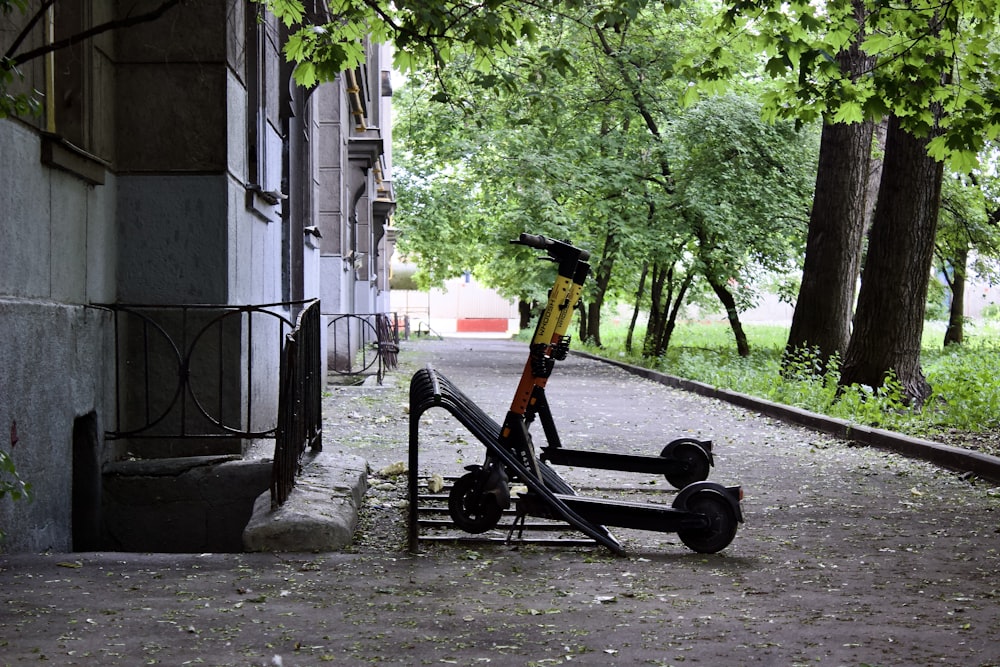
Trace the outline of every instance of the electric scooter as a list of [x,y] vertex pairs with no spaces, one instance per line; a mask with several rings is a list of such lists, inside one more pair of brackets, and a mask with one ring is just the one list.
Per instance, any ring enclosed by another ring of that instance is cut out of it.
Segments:
[[[668,444],[659,457],[612,454],[562,448],[544,389],[556,362],[565,358],[569,347],[568,328],[589,270],[589,253],[566,242],[523,233],[513,243],[544,251],[558,266],[557,275],[531,341],[527,360],[503,424],[498,424],[445,377],[430,366],[417,372],[410,382],[410,548],[417,551],[417,477],[420,415],[433,406],[447,409],[487,448],[484,464],[468,466],[449,492],[448,509],[454,524],[468,533],[481,533],[495,528],[511,504],[510,485],[518,482],[528,489],[514,500],[516,517],[508,538],[531,516],[562,520],[619,555],[625,550],[606,526],[677,533],[683,543],[696,552],[716,553],[730,544],[743,518],[741,507],[742,488],[704,481],[712,461],[710,443],[682,437]],[[670,506],[593,498],[578,495],[549,463],[625,471],[664,474],[670,482],[682,487]],[[529,427],[536,418],[541,422],[546,441],[540,457],[536,455]]]

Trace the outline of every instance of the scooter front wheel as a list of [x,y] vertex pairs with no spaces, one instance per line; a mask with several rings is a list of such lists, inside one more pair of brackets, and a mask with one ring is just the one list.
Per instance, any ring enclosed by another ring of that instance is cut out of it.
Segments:
[[711,464],[709,456],[698,441],[693,439],[678,439],[665,446],[661,453],[662,457],[670,459],[677,463],[677,470],[664,475],[667,481],[678,490],[692,483],[706,480],[709,475]]
[[718,492],[711,490],[699,490],[688,499],[683,509],[688,512],[704,516],[708,525],[703,528],[679,530],[677,534],[683,543],[697,553],[717,553],[730,544],[736,535],[738,523],[738,519],[731,502]]
[[482,472],[470,472],[457,479],[449,494],[448,504],[449,512],[456,526],[466,532],[476,534],[482,533],[495,527],[501,518],[503,510],[499,505],[495,494],[484,492],[481,476]]

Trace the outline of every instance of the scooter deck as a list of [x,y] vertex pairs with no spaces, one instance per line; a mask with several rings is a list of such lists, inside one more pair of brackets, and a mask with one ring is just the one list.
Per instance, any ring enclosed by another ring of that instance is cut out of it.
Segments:
[[572,509],[589,520],[603,525],[658,532],[676,532],[684,530],[700,530],[708,527],[709,521],[702,515],[680,510],[669,506],[574,496],[556,495],[559,499]]
[[[537,418],[541,424],[546,443],[540,450],[540,460],[556,465],[573,466],[589,468],[669,476],[686,472],[688,464],[664,453],[658,456],[613,453],[590,450],[580,450],[563,447],[546,396],[544,387],[535,385],[532,390],[526,421],[530,424]],[[704,441],[691,438],[679,439],[701,447],[707,457],[709,466],[714,465],[711,441]]]
[[666,475],[674,473],[678,470],[678,464],[675,460],[660,456],[634,455],[549,447],[541,449],[541,460],[552,464],[618,471]]

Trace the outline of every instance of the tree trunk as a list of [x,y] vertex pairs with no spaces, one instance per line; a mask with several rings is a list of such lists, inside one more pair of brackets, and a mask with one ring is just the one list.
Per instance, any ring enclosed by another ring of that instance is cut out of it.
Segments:
[[577,305],[580,313],[579,316],[579,332],[578,339],[581,341],[586,341],[589,337],[589,328],[588,309],[586,304],[581,299]]
[[[879,165],[871,160],[874,123],[866,122],[855,124],[824,124],[822,131],[815,194],[809,223],[802,279],[786,347],[786,354],[801,349],[816,350],[824,372],[830,356],[845,353],[851,334],[850,327],[865,231],[877,193]],[[871,60],[856,45],[837,56],[841,69],[856,78],[869,69]],[[861,26],[866,12],[862,3],[855,1],[855,14]]]
[[662,355],[667,349],[674,330],[676,326],[676,321],[688,289],[693,282],[694,274],[689,272],[685,276],[670,309],[669,315],[660,338],[657,345],[657,356]]
[[856,383],[880,388],[890,371],[894,371],[907,396],[918,406],[929,396],[931,388],[924,377],[920,365],[920,350],[927,291],[933,254],[943,166],[928,156],[926,150],[929,138],[919,139],[901,129],[897,118],[891,117],[888,125],[883,176],[870,235],[868,253],[855,315],[854,330],[844,360],[840,382],[843,387]]
[[871,154],[868,159],[868,179],[867,194],[865,198],[864,228],[862,236],[867,236],[871,226],[881,181],[883,169],[883,158],[885,150],[886,135],[888,123],[888,119],[884,119],[880,122],[873,125],[873,132]]
[[523,300],[519,300],[518,303],[519,325],[520,330],[528,329],[531,325],[533,303]]
[[629,325],[625,343],[625,349],[626,353],[631,353],[632,347],[634,330],[641,307],[642,299],[644,292],[646,279],[649,267],[648,261],[644,261],[642,267],[638,286],[635,298],[635,303],[631,320]]
[[643,357],[658,357],[666,352],[678,315],[687,291],[693,281],[694,274],[686,273],[675,298],[674,264],[665,269],[655,262],[652,267],[650,316],[643,347]]
[[587,330],[587,340],[592,344],[600,348],[604,345],[601,340],[600,330],[601,320],[601,313],[603,302],[603,295],[601,295],[590,302],[587,314],[588,325]]
[[653,263],[650,288],[651,292],[651,302],[649,320],[643,346],[643,357],[652,357],[656,356],[657,343],[662,333],[666,318],[666,314],[662,304],[662,292],[668,277],[669,271],[660,266],[658,262]]
[[949,283],[951,294],[951,303],[949,311],[949,320],[943,343],[945,347],[952,345],[961,345],[964,338],[964,298],[966,282],[966,274],[968,258],[968,246],[959,250],[956,257],[952,261],[953,275]]
[[814,200],[808,230],[805,259],[800,287],[786,347],[787,353],[799,349],[815,349],[824,367],[831,356],[845,352],[850,338],[850,325],[859,270],[865,218],[868,166],[873,127],[871,122],[851,125],[829,123],[823,126]]
[[739,319],[739,315],[736,305],[735,298],[725,285],[715,279],[711,275],[706,274],[709,284],[724,306],[736,341],[738,354],[742,357],[748,357],[750,352],[748,341]]
[[604,245],[600,260],[593,274],[594,296],[589,305],[587,336],[592,343],[598,347],[602,346],[600,331],[601,319],[601,312],[605,297],[611,278],[618,250],[618,241],[614,231],[608,230],[604,241]]
[[659,310],[660,318],[658,323],[654,345],[653,356],[658,357],[664,354],[667,345],[672,334],[672,329],[670,325],[670,318],[671,304],[674,303],[674,264],[665,272],[666,278],[665,277],[666,292],[665,296],[661,293],[661,301]]

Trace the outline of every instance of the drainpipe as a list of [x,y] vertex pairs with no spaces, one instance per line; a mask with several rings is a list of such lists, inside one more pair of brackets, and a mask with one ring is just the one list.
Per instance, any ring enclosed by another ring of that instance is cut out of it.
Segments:
[[301,171],[303,144],[303,117],[304,112],[302,91],[294,81],[293,66],[282,57],[279,69],[279,114],[282,140],[281,183],[280,190],[288,197],[281,202],[282,258],[282,297],[293,302],[304,298],[304,216],[303,175]]
[[[46,131],[50,133],[56,132],[55,81],[55,53],[51,51],[44,56],[45,92],[45,115]],[[54,7],[50,4],[46,10],[44,39],[46,46],[50,45],[54,42],[55,26]]]
[[355,119],[355,127],[356,131],[363,132],[367,129],[364,118],[364,110],[360,96],[360,89],[353,69],[346,69],[345,74],[347,82],[347,87],[346,91],[349,96],[351,112]]

